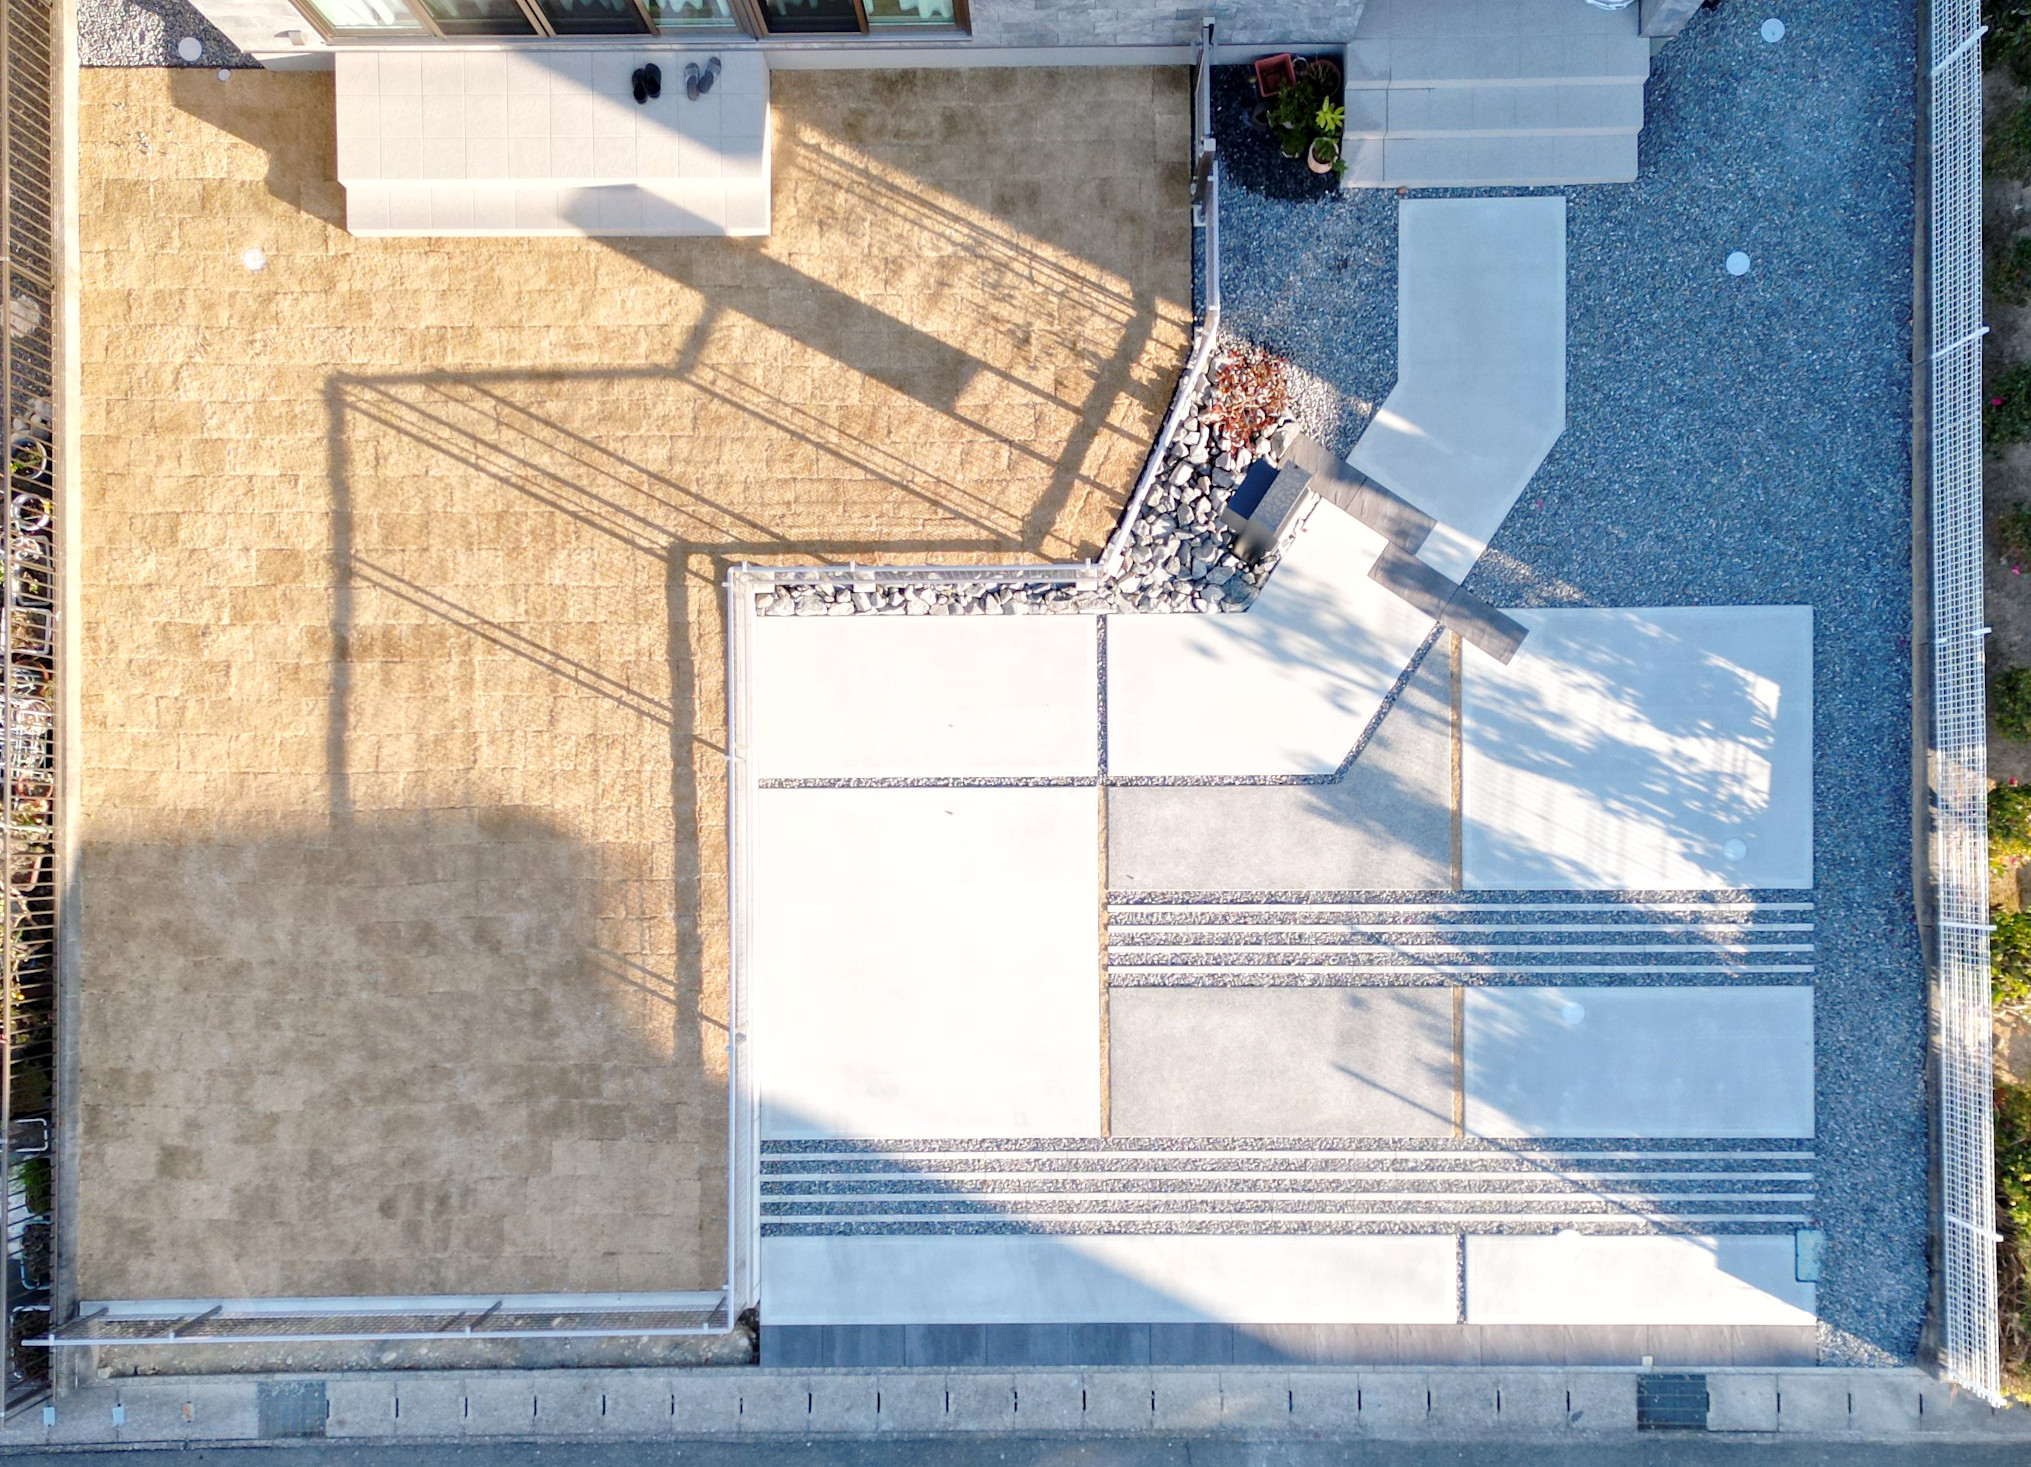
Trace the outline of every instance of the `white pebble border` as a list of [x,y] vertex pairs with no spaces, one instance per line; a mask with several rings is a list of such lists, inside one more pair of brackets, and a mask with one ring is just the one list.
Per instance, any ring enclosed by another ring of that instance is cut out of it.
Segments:
[[1274,554],[1251,566],[1233,555],[1233,533],[1220,524],[1220,515],[1234,488],[1258,458],[1280,465],[1281,433],[1295,421],[1289,413],[1252,441],[1241,441],[1217,428],[1211,373],[1193,415],[1186,417],[1168,446],[1131,534],[1119,571],[1105,580],[1091,574],[1074,581],[1028,579],[900,579],[876,566],[841,567],[821,581],[801,581],[757,594],[756,609],[760,615],[1007,615],[1111,612],[1214,612],[1246,610],[1274,567]]

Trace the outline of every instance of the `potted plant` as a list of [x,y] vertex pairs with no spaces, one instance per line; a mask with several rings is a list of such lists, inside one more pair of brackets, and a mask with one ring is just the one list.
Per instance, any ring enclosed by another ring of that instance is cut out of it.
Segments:
[[1342,140],[1345,116],[1344,107],[1330,100],[1322,100],[1313,118],[1314,133],[1306,153],[1307,165],[1316,174],[1333,173],[1337,175],[1343,171]]
[[1290,53],[1281,53],[1276,55],[1260,58],[1254,64],[1255,79],[1259,95],[1265,99],[1274,98],[1285,88],[1297,80],[1294,58]]
[[1270,123],[1273,132],[1278,135],[1284,155],[1293,160],[1304,156],[1316,131],[1316,118],[1323,100],[1312,81],[1308,77],[1296,80],[1279,91],[1270,107]]
[[1343,73],[1338,62],[1328,57],[1319,57],[1311,60],[1306,75],[1325,97],[1334,97],[1342,91]]

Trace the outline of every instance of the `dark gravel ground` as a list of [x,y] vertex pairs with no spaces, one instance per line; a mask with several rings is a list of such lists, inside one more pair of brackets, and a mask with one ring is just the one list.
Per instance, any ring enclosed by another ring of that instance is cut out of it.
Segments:
[[[88,67],[167,67],[241,68],[259,65],[186,0],[78,0],[79,64]],[[178,42],[186,36],[200,40],[204,50],[195,62],[185,62],[177,52]]]
[[[1827,1363],[1887,1363],[1914,1355],[1926,1303],[1928,1125],[1924,1092],[1925,976],[1913,915],[1911,804],[1911,341],[1915,34],[1911,7],[1800,0],[1783,8],[1787,37],[1771,46],[1757,36],[1767,12],[1738,4],[1702,12],[1653,62],[1637,183],[1569,189],[1569,426],[1467,585],[1502,606],[1808,603],[1816,610],[1817,1093],[1822,1214],[1830,1245],[1819,1296]],[[1346,450],[1393,381],[1395,196],[1378,190],[1327,202],[1281,202],[1231,189],[1223,200],[1224,329],[1283,354],[1312,378],[1302,416]],[[1747,277],[1728,277],[1722,260],[1737,248],[1753,257]]]

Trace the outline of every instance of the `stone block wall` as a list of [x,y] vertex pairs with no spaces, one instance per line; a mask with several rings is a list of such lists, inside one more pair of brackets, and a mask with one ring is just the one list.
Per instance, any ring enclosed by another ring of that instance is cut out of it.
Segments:
[[1216,0],[1212,3],[1193,3],[1189,0],[970,0],[975,44],[1003,47],[1188,44],[1197,38],[1202,15],[1213,14],[1222,43],[1238,45],[1350,40],[1367,0]]

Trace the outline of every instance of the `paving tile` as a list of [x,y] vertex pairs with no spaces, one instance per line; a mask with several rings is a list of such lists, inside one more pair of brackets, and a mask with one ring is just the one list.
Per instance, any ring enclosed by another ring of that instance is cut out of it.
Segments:
[[1098,1431],[1146,1431],[1157,1425],[1155,1397],[1156,1381],[1168,1379],[1169,1372],[1154,1376],[1148,1370],[1093,1370],[1083,1372],[1084,1416],[1088,1429]]
[[1073,1370],[1017,1372],[1013,1379],[1014,1427],[1021,1431],[1076,1431],[1084,1424],[1085,1408],[1081,1373]]
[[1216,1371],[1173,1369],[1152,1373],[1154,1425],[1160,1430],[1186,1432],[1218,1429],[1222,1423],[1222,1374]]
[[1920,1408],[1920,1399],[1926,1382],[1914,1374],[1901,1371],[1891,1372],[1857,1371],[1848,1375],[1851,1428],[1872,1436],[1917,1431],[1924,1425]]
[[941,1370],[910,1370],[883,1373],[876,1377],[875,1386],[879,1394],[877,1430],[910,1433],[944,1430],[949,1426],[949,1377]]
[[991,1371],[954,1371],[945,1381],[949,1396],[949,1408],[945,1423],[948,1428],[966,1431],[1007,1431],[1015,1429],[1017,1409],[1016,1383],[1013,1374]]
[[1291,1424],[1299,1430],[1333,1432],[1358,1429],[1363,1425],[1357,1401],[1360,1377],[1351,1370],[1297,1370],[1289,1373],[1287,1380],[1291,1395]]
[[1220,1379],[1220,1424],[1226,1430],[1291,1430],[1296,1423],[1296,1387],[1291,1374],[1282,1370],[1237,1370],[1222,1372]]
[[1364,1429],[1381,1435],[1398,1436],[1422,1432],[1428,1429],[1431,1412],[1431,1400],[1426,1376],[1422,1372],[1363,1373],[1358,1378],[1357,1392],[1360,1424]]
[[670,1389],[674,1399],[673,1428],[679,1435],[713,1435],[738,1431],[743,1425],[748,1371],[675,1371],[670,1378]]
[[[1001,79],[1022,126],[945,148],[937,130],[980,83],[962,72],[775,77],[776,199],[766,248],[697,241],[360,240],[342,232],[331,75],[257,70],[201,89],[158,69],[93,69],[80,79],[84,526],[81,748],[98,832],[79,956],[93,978],[78,1039],[94,1126],[78,1162],[89,1177],[76,1260],[108,1297],[478,1292],[509,1276],[590,1292],[709,1285],[721,1277],[725,982],[724,773],[703,740],[724,724],[723,565],[815,545],[843,557],[1074,559],[1097,548],[1133,483],[1189,340],[1189,223],[1174,159],[1189,116],[1184,72],[1080,68],[1070,80],[1029,68]],[[248,973],[219,946],[246,931],[275,959]],[[359,1435],[370,1417],[334,1386],[334,1429]],[[189,1178],[152,1174],[165,1145],[197,1158]],[[332,622],[340,578],[350,587],[343,673]],[[333,564],[334,508],[351,524],[350,564]],[[271,264],[250,277],[238,255],[258,239]],[[1100,122],[1048,100],[1072,89]],[[332,1132],[334,1094],[359,1123]]]
[[395,1390],[391,1382],[380,1378],[337,1376],[327,1381],[327,1400],[330,1413],[327,1422],[327,1435],[333,1437],[391,1437],[397,1433],[397,1419],[394,1414]]
[[[479,1430],[498,1430],[497,1420],[513,1419],[512,1405],[500,1405],[502,1398],[513,1393],[521,1395],[521,1418],[528,1418],[530,1389],[524,1385],[507,1386],[499,1377],[418,1375],[400,1377],[389,1384],[392,1401],[388,1407],[393,1420],[393,1434],[404,1437],[440,1438],[474,1430],[474,1417],[467,1404],[476,1386],[481,1389],[483,1414]],[[334,1418],[338,1408],[331,1404]]]
[[1708,1428],[1713,1431],[1775,1432],[1778,1428],[1778,1379],[1775,1375],[1726,1372],[1707,1375],[1709,1399]]
[[1635,1430],[1637,1417],[1635,1377],[1629,1373],[1574,1372],[1565,1379],[1570,1399],[1569,1425],[1578,1430],[1598,1432]]
[[1851,1430],[1850,1394],[1847,1372],[1784,1373],[1777,1376],[1777,1429],[1781,1432],[1833,1432]]

